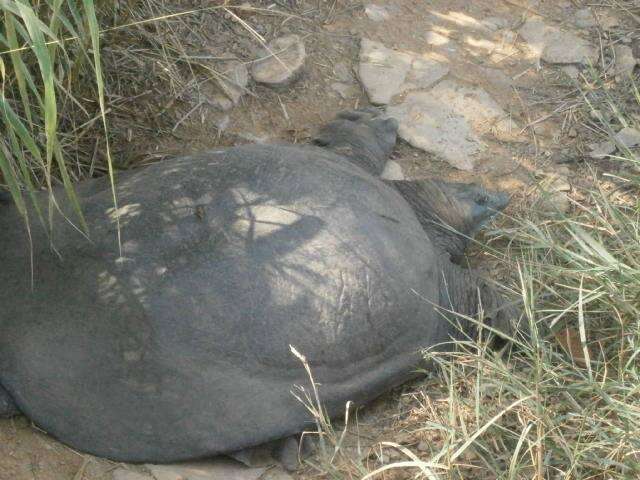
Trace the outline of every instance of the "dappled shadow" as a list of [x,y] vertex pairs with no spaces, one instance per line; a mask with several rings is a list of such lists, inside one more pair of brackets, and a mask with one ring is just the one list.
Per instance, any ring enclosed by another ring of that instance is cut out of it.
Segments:
[[[436,299],[437,283],[433,281],[437,260],[424,231],[401,196],[369,176],[338,161],[328,151],[315,147],[255,145],[163,162],[118,178],[118,209],[114,210],[108,182],[102,178],[77,186],[91,234],[88,240],[60,214],[54,220],[54,251],[48,248],[45,232],[34,226],[34,286],[30,284],[28,247],[19,241],[19,216],[0,216],[0,243],[8,246],[0,255],[0,279],[6,286],[0,296],[6,315],[0,318],[0,379],[23,412],[43,428],[79,448],[118,458],[145,460],[164,452],[172,458],[188,458],[200,452],[227,451],[299,430],[308,418],[306,410],[288,393],[294,383],[306,383],[305,371],[288,349],[293,345],[305,354],[326,389],[331,408],[342,408],[343,401],[377,393],[407,375],[419,347],[433,338],[447,338],[446,326],[429,322],[434,307],[420,298]],[[128,438],[126,447],[113,442],[120,438]],[[63,203],[63,211],[70,216],[72,208]],[[211,418],[194,420],[207,411]],[[177,439],[172,425],[181,425]]]

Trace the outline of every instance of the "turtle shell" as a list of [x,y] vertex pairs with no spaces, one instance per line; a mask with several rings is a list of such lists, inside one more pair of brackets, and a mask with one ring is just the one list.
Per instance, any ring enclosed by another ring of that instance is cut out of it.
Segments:
[[87,239],[72,224],[72,209],[60,199],[62,215],[55,215],[51,249],[45,230],[32,219],[33,272],[22,219],[11,206],[0,211],[0,382],[23,412],[40,427],[74,448],[116,460],[161,462],[201,457],[241,449],[298,432],[313,424],[307,409],[290,393],[298,385],[311,388],[303,364],[290,352],[291,345],[306,357],[318,383],[320,397],[330,415],[344,411],[345,401],[365,402],[412,376],[421,349],[447,339],[448,323],[434,310],[439,298],[440,259],[445,255],[434,247],[410,207],[397,191],[335,154],[318,147],[256,145],[211,152],[156,164],[118,178],[118,209],[114,210],[112,193],[105,179],[85,182],[77,186],[91,238]]

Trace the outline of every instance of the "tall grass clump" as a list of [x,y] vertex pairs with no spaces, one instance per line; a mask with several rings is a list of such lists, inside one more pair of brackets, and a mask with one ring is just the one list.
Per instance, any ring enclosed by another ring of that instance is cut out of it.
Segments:
[[[82,227],[86,228],[72,184],[89,167],[74,161],[74,147],[83,126],[100,120],[106,132],[104,96],[101,67],[98,23],[93,0],[46,0],[34,2],[19,0],[0,2],[1,25],[0,30],[0,127],[4,134],[0,139],[0,183],[7,188],[20,212],[29,221],[26,201],[29,196],[41,221],[52,214],[57,205],[53,190],[57,186],[63,187],[76,215],[76,220]],[[45,213],[33,195],[43,186],[50,192],[48,209]],[[107,161],[112,181],[113,177],[107,144]]]

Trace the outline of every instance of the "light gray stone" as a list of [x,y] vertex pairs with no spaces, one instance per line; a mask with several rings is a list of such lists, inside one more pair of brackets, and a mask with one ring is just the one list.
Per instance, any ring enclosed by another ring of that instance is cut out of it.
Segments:
[[253,62],[251,69],[251,75],[255,81],[272,87],[282,87],[288,85],[297,79],[301,75],[306,59],[306,52],[304,44],[298,35],[288,35],[274,39],[269,43],[263,57]]
[[640,131],[634,128],[629,127],[625,127],[616,134],[616,140],[620,143],[628,148],[632,148],[637,147],[640,143]]
[[156,465],[150,464],[146,465],[156,480],[258,480],[265,472],[267,468],[251,468],[233,460],[222,457],[207,461],[168,465]]
[[608,156],[614,153],[616,149],[615,143],[611,141],[602,141],[604,142],[594,143],[588,145],[591,151],[588,155],[592,158],[603,158]]
[[392,160],[388,160],[385,166],[383,171],[380,176],[382,179],[389,180],[404,180],[405,178],[402,168],[398,163]]
[[412,62],[412,56],[406,53],[393,50],[385,47],[382,43],[363,38],[360,47],[360,61],[358,69],[358,76],[364,87],[372,104],[380,105],[388,104],[395,95],[400,92]]
[[408,95],[404,102],[397,106],[389,107],[387,113],[399,121],[399,136],[415,147],[440,155],[452,165],[457,168],[464,170],[472,170],[475,162],[472,156],[480,150],[480,141],[464,118],[455,112],[439,99],[435,97],[429,92],[413,92]]
[[491,133],[498,137],[509,136],[517,127],[497,103],[481,88],[462,84],[455,80],[444,80],[429,91],[411,92],[400,105],[387,107],[388,115],[397,119],[399,123],[399,135],[413,146],[440,155],[453,166],[462,170],[472,170],[475,165],[475,156],[485,148],[480,136]]
[[390,14],[388,10],[384,7],[373,4],[369,4],[365,6],[365,15],[371,20],[378,22],[387,20],[390,18]]
[[417,89],[427,89],[444,77],[449,72],[449,68],[447,64],[439,61],[433,57],[428,55],[424,55],[414,57],[411,64],[411,67],[401,88],[402,92]]
[[412,89],[429,88],[448,73],[449,69],[448,65],[436,56],[429,54],[418,55],[412,52],[402,52],[390,49],[378,42],[363,38],[361,42],[360,59],[358,70],[358,76],[371,102],[377,105],[385,105],[390,103],[394,96]]
[[548,63],[554,64],[593,63],[598,59],[598,51],[594,46],[572,32],[560,30],[558,27],[546,25],[541,19],[530,19],[520,28],[519,33],[527,43],[532,53],[537,57]]

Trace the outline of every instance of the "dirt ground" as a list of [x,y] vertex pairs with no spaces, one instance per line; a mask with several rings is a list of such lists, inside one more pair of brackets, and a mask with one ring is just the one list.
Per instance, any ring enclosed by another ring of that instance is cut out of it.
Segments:
[[[511,213],[520,213],[537,204],[537,185],[557,186],[562,197],[581,181],[588,169],[584,161],[590,143],[600,141],[600,132],[585,111],[579,85],[586,82],[572,79],[558,66],[538,62],[515,32],[526,19],[538,14],[547,23],[571,28],[604,50],[608,40],[639,42],[625,18],[617,18],[617,28],[604,34],[600,28],[578,29],[573,23],[577,10],[587,3],[563,1],[511,0],[377,0],[391,14],[387,20],[375,21],[366,16],[362,3],[346,1],[308,2],[249,2],[255,10],[237,10],[239,17],[267,40],[286,33],[295,33],[303,37],[308,53],[304,77],[280,92],[250,82],[248,93],[227,113],[202,101],[215,93],[215,83],[207,76],[206,61],[180,63],[180,57],[201,55],[204,50],[213,59],[230,55],[247,63],[255,58],[261,46],[254,36],[223,10],[204,11],[137,28],[140,45],[129,45],[124,54],[117,44],[131,42],[131,37],[117,33],[108,38],[104,56],[110,89],[109,105],[114,159],[120,168],[135,167],[181,154],[219,146],[261,141],[307,142],[317,127],[331,119],[339,111],[368,104],[367,95],[356,79],[360,37],[367,37],[393,49],[439,53],[447,59],[452,77],[485,90],[522,129],[510,142],[486,137],[486,150],[474,172],[458,171],[436,156],[399,141],[392,158],[400,164],[407,178],[437,177],[462,181],[475,181],[513,194]],[[109,480],[120,465],[70,450],[21,418],[0,421],[0,480]],[[376,441],[384,439],[408,445],[418,456],[427,454],[424,443],[438,440],[412,430],[412,414],[436,403],[445,392],[429,391],[430,382],[420,382],[392,392],[367,410],[368,432],[360,431],[363,448],[373,447],[367,461],[373,469],[390,458],[374,454]],[[165,56],[153,56],[153,44],[165,41],[176,47]],[[505,20],[504,28],[484,28],[482,22],[491,16]],[[351,84],[352,93],[344,98],[331,86],[336,82]],[[308,466],[293,478],[327,478]],[[101,139],[87,138],[82,141],[94,142],[97,157],[102,151]],[[607,20],[618,14],[604,6],[598,9]],[[133,82],[130,71],[139,69],[144,80]],[[435,43],[428,41],[433,32],[446,39]],[[615,87],[624,90],[624,81],[611,80]],[[134,13],[128,12],[122,19],[136,20]],[[409,478],[406,474],[387,478]]]

